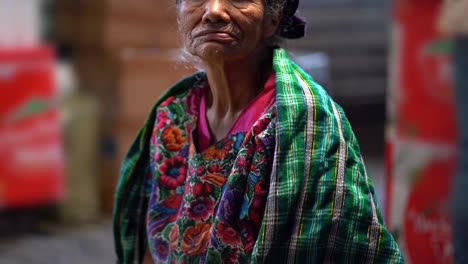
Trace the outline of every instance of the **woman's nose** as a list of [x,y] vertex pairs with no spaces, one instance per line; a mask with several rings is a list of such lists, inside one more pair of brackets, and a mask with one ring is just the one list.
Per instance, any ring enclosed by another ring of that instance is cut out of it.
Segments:
[[203,17],[203,22],[206,23],[211,23],[215,24],[220,23],[229,23],[229,15],[227,11],[227,4],[225,0],[206,0],[205,11]]

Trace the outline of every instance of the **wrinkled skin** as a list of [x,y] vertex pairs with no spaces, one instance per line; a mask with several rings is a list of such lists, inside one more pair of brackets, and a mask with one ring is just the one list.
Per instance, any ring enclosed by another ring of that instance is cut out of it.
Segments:
[[280,19],[267,15],[263,0],[182,0],[178,6],[178,17],[179,29],[182,36],[183,43],[189,53],[200,58],[203,61],[207,61],[221,59],[225,61],[232,61],[245,59],[250,56],[258,56],[258,51],[264,48],[269,38],[273,37]]

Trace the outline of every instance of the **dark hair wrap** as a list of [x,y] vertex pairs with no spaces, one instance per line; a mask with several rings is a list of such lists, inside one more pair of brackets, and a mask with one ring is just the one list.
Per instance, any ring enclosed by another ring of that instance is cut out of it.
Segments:
[[293,39],[302,38],[305,34],[305,30],[306,22],[302,19],[296,16],[295,14],[298,8],[299,0],[286,0],[284,4],[282,21],[281,19],[277,32],[278,35],[285,38]]

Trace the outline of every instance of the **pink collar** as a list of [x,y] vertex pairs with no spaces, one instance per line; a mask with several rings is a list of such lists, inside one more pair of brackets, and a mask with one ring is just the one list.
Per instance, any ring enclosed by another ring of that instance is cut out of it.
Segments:
[[[275,74],[272,73],[266,83],[263,90],[246,106],[233,124],[227,135],[249,130],[254,124],[273,104],[275,100]],[[211,135],[208,123],[206,117],[206,97],[204,93],[201,99],[197,127],[198,151],[201,152],[211,145]]]

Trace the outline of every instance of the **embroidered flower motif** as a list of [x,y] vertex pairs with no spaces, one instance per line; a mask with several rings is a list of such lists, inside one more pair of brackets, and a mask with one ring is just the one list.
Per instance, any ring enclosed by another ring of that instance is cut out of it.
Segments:
[[192,190],[192,194],[196,197],[203,196],[208,196],[212,193],[213,189],[213,186],[209,183],[196,182],[193,186]]
[[265,166],[265,164],[267,161],[267,160],[266,156],[262,155],[263,156],[258,157],[257,163],[259,164],[263,164],[261,165]]
[[240,242],[240,234],[233,228],[230,225],[220,221],[217,226],[216,234],[220,237],[221,241],[227,244],[234,245],[239,244]]
[[202,180],[203,180],[220,187],[224,185],[224,184],[227,180],[227,178],[221,173],[222,167],[216,164],[213,164],[208,167],[208,174],[202,176]]
[[246,147],[245,156],[246,157],[252,157],[254,153],[255,149],[255,145],[254,144],[250,144]]
[[222,168],[223,167],[217,164],[212,164],[208,167],[208,171],[211,173],[221,173]]
[[162,164],[159,169],[162,175],[159,178],[159,182],[163,185],[169,189],[176,189],[178,186],[183,184],[185,180],[187,171],[186,169],[185,158],[178,156],[174,156],[174,157],[164,160]]
[[162,160],[163,156],[161,152],[157,152],[154,156],[154,159],[156,162],[160,162]]
[[181,149],[186,139],[182,134],[182,130],[178,127],[174,126],[171,126],[164,129],[161,134],[161,140],[165,148],[170,151],[177,151]]
[[198,110],[200,105],[203,92],[203,88],[200,88],[196,89],[192,89],[191,92],[186,98],[187,112],[190,114],[194,115],[198,113]]
[[219,218],[223,221],[230,224],[234,224],[235,220],[238,219],[243,200],[243,198],[241,192],[237,190],[227,190],[224,194],[220,202],[219,209]]
[[176,98],[175,96],[171,96],[169,97],[160,104],[161,107],[164,107],[171,103]]
[[168,256],[169,250],[169,246],[168,242],[159,237],[157,237],[154,242],[155,255],[157,259],[164,261],[166,261]]
[[181,148],[178,154],[179,155],[183,157],[187,157],[189,153],[189,145],[185,145],[185,146]]
[[264,211],[264,206],[262,206],[262,199],[258,197],[254,197],[250,208],[249,211],[249,216],[253,223],[260,224],[262,220],[262,218]]
[[253,172],[255,172],[257,168],[257,164],[255,163],[251,163],[250,167],[250,171]]
[[259,135],[259,139],[262,143],[263,141],[264,146],[268,148],[273,147],[276,141],[275,136],[271,134],[266,134],[268,135],[263,135],[260,137]]
[[201,254],[206,250],[207,246],[210,236],[210,231],[212,223],[205,223],[201,222],[196,224],[196,226],[191,226],[186,229],[183,236],[181,248],[183,252],[189,256]]
[[201,197],[197,199],[192,201],[191,202],[189,208],[187,209],[188,213],[188,217],[189,219],[198,220],[207,220],[210,216],[212,214],[214,205],[214,199],[207,197]]
[[209,174],[202,176],[202,180],[209,182],[219,187],[223,186],[224,184],[227,180],[225,176],[224,175],[215,173],[213,174],[209,173],[211,174]]
[[171,229],[169,233],[169,238],[171,250],[173,251],[177,249],[177,245],[179,233],[179,226],[176,224],[174,224],[174,225]]
[[175,221],[177,217],[177,208],[179,208],[181,204],[183,198],[183,194],[174,194],[165,198],[160,208],[160,212],[161,211],[169,216],[168,221],[169,219],[169,222]]
[[232,139],[227,137],[223,140],[217,143],[213,146],[209,148],[205,151],[203,155],[204,159],[216,159],[221,160],[225,158],[231,149],[232,147],[233,141]]
[[173,194],[164,199],[163,203],[162,204],[164,207],[172,209],[177,208],[179,207],[182,200],[183,196],[182,194],[176,193],[177,194]]
[[254,197],[250,206],[249,211],[249,216],[252,221],[257,224],[260,224],[262,220],[266,203],[267,189],[268,191],[267,181],[266,181],[262,179],[258,181],[254,188]]
[[254,236],[254,230],[253,232],[254,227],[255,226],[250,223],[246,222],[244,222],[243,225],[245,228],[241,233],[241,239],[244,246],[245,253],[246,252],[248,252],[252,250],[255,243]]
[[235,150],[239,150],[241,146],[243,143],[245,135],[243,134],[237,134],[234,139],[235,141],[233,145],[233,146]]
[[238,156],[236,160],[236,166],[238,167],[243,168],[245,167],[247,162],[244,156]]
[[168,117],[168,113],[167,111],[159,110],[157,114],[157,123],[156,128],[159,129],[160,129],[166,126],[168,122],[169,118]]
[[199,176],[201,176],[205,173],[205,169],[204,166],[198,166],[196,170],[196,174]]
[[271,119],[267,117],[265,117],[257,121],[253,127],[254,136],[255,135],[257,135],[263,131],[271,121]]
[[268,191],[268,182],[266,180],[262,179],[258,181],[254,188],[254,195],[257,196],[266,196]]

